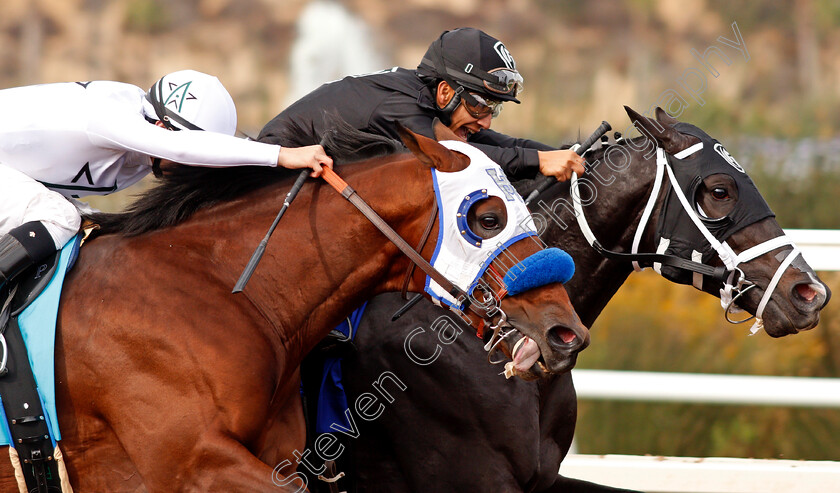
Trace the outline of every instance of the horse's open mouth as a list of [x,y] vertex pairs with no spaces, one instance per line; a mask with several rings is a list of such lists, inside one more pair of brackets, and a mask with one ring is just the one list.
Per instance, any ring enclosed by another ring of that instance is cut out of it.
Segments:
[[577,359],[577,353],[587,347],[589,342],[588,331],[583,339],[571,328],[564,325],[558,325],[548,330],[546,334],[548,350],[554,352],[547,359],[540,346],[536,341],[518,331],[511,337],[507,338],[508,349],[506,353],[511,360],[505,364],[505,375],[509,378],[514,375],[526,380],[532,380],[567,371],[574,367]]
[[512,351],[513,358],[512,361],[514,367],[518,370],[523,372],[529,370],[535,364],[542,364],[544,368],[544,360],[540,349],[536,342],[525,335],[517,342]]
[[508,379],[513,376],[517,376],[525,380],[532,380],[545,377],[551,374],[540,349],[536,342],[526,336],[522,336],[511,349],[512,361],[505,364],[505,375]]
[[[825,305],[830,294],[823,284],[812,282],[800,282],[791,287],[788,292],[784,293],[780,291],[770,297],[765,307],[762,326],[767,334],[773,337],[781,337],[806,331],[816,327],[820,319],[819,312]],[[752,299],[748,301],[746,296],[736,299],[733,306],[739,310],[727,310],[728,313],[736,313],[740,310],[753,316],[726,318],[733,323],[739,323],[754,319],[757,304],[765,294],[759,288],[751,292]],[[749,309],[746,305],[751,305]]]

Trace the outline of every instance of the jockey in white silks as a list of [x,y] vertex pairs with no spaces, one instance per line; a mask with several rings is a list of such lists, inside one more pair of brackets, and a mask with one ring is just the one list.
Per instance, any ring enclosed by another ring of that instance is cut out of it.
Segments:
[[217,78],[197,71],[184,70],[164,76],[147,92],[134,85],[108,81],[56,83],[0,90],[0,105],[3,117],[0,121],[0,287],[25,269],[61,248],[79,230],[81,217],[74,198],[95,194],[104,195],[121,190],[139,181],[164,160],[187,165],[218,167],[247,165],[313,169],[313,176],[319,176],[322,165],[333,166],[321,146],[289,148],[234,137],[237,121],[236,110],[232,98]]

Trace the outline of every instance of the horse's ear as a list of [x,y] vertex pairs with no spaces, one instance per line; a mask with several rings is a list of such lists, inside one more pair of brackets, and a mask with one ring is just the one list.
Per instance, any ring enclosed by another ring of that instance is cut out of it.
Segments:
[[458,135],[440,121],[439,118],[435,117],[433,123],[434,134],[437,141],[451,140],[462,141],[464,140],[458,136]]
[[468,157],[463,154],[452,151],[437,142],[437,141],[413,132],[397,121],[396,126],[402,141],[421,163],[434,168],[442,172],[451,172],[463,170],[469,165],[470,161]]
[[655,111],[656,119],[660,122],[671,126],[681,122],[674,118],[663,109],[657,106]]
[[[668,154],[675,154],[701,141],[698,138],[690,135],[683,134],[673,128],[670,123],[661,120],[659,121],[641,115],[627,106],[624,107],[627,113],[633,123],[642,134],[648,137],[656,140],[657,144],[665,150]],[[676,122],[671,116],[666,117]],[[662,125],[660,121],[667,124]],[[660,117],[658,110],[657,117]]]

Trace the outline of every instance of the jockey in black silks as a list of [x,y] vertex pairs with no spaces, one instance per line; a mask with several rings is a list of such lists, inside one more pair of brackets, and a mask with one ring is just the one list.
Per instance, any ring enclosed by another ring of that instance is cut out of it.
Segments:
[[[424,136],[434,138],[434,120],[438,119],[463,140],[480,150],[501,167],[510,179],[532,179],[540,173],[565,181],[575,172],[584,174],[583,159],[571,150],[562,150],[536,141],[508,136],[490,129],[492,119],[498,116],[504,102],[517,102],[524,82],[512,56],[501,41],[477,29],[461,28],[445,32],[432,42],[416,70],[396,67],[371,74],[347,77],[323,85],[286,108],[263,128],[258,138],[260,142],[310,145],[319,143],[330,121],[326,114],[336,115],[355,129],[399,140],[396,121]],[[311,353],[304,362],[301,373],[305,390],[309,424],[320,421],[327,425],[320,431],[327,432],[330,422],[342,422],[342,409],[345,405],[343,393],[316,399],[317,389],[330,380],[332,370],[340,375],[340,367],[327,368],[326,375],[322,377],[323,362],[328,356]],[[346,338],[329,338],[324,345],[339,354],[344,351],[336,341],[349,341],[355,329],[348,323],[356,318],[352,314],[343,330]],[[313,408],[329,408],[328,398],[336,401],[336,418],[319,416]]]
[[507,176],[513,179],[530,179],[541,173],[566,181],[573,171],[584,173],[583,160],[571,150],[563,150],[531,140],[512,137],[491,130],[492,119],[500,114],[504,101],[518,103],[523,81],[513,57],[501,41],[477,29],[461,28],[445,32],[431,44],[416,70],[395,67],[375,73],[348,77],[324,84],[288,107],[268,123],[261,131],[258,140],[266,143],[293,142],[299,145],[317,144],[326,129],[325,113],[333,113],[358,130],[389,137],[399,141],[395,123],[399,122],[417,133],[434,139],[433,121],[437,118],[464,140],[481,150],[502,168]]

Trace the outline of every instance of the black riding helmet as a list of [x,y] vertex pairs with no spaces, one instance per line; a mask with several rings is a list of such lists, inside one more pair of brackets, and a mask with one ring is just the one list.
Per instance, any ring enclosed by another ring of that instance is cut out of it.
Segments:
[[445,80],[456,92],[456,96],[442,111],[449,113],[456,108],[461,96],[475,107],[477,103],[468,91],[475,92],[491,100],[520,102],[516,97],[522,89],[523,79],[516,68],[514,59],[501,41],[477,29],[471,28],[461,28],[450,31],[446,31],[436,40],[432,42],[417,69],[419,75],[436,80]]

